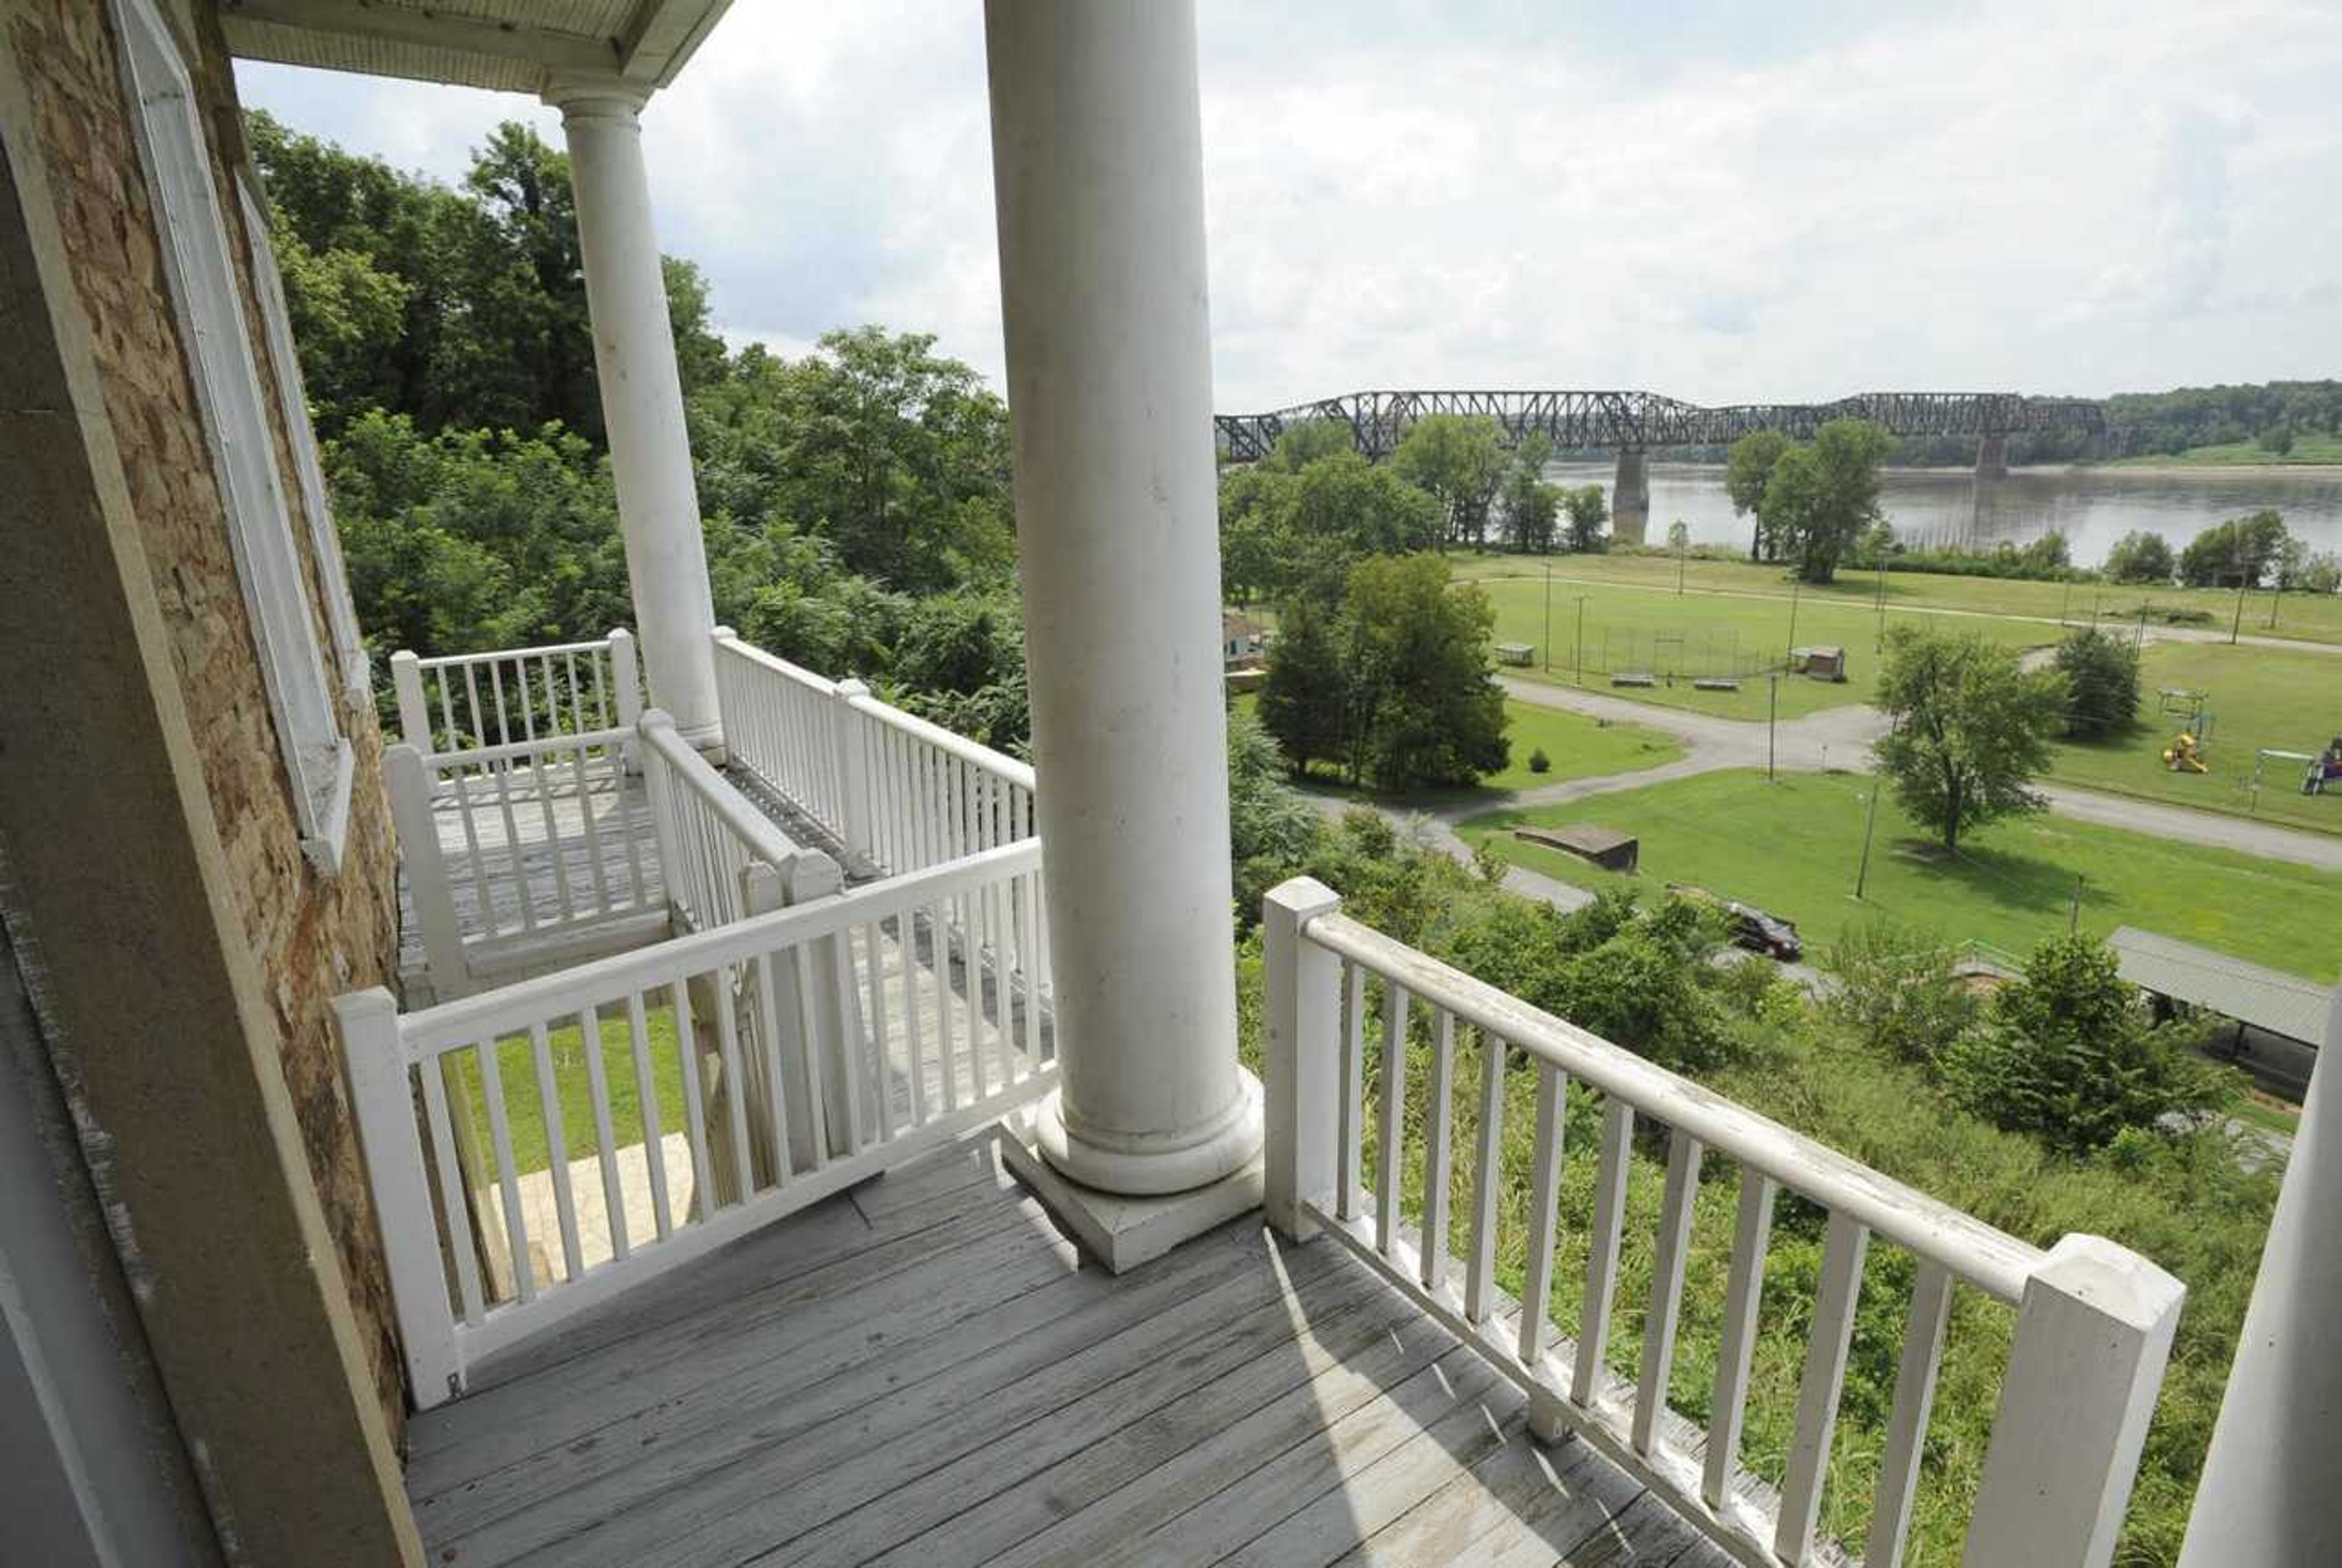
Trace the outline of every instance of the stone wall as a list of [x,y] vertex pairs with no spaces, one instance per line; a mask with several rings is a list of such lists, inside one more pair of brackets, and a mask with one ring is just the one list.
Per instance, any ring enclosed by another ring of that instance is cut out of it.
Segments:
[[[404,1404],[386,1279],[330,1016],[330,999],[347,989],[393,982],[396,951],[395,862],[380,775],[381,739],[370,699],[346,695],[337,664],[330,673],[356,763],[347,842],[338,875],[321,874],[303,856],[292,795],[170,292],[107,6],[102,0],[21,0],[10,8],[12,42],[29,87],[59,223],[89,324],[105,404],[171,644],[173,662],[235,886],[237,920],[267,979],[275,1044],[356,1317],[365,1335],[377,1392],[396,1430]],[[245,155],[231,71],[211,3],[166,5],[205,112],[221,205],[243,286],[243,311],[264,379],[273,375],[235,185]],[[321,579],[273,384],[265,385],[288,506],[309,580],[318,644],[332,661],[335,644],[316,589]]]

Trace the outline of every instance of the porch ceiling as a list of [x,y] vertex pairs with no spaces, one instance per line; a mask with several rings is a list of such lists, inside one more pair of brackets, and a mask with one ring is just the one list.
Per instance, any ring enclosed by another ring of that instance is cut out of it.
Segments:
[[726,9],[731,0],[221,0],[221,18],[230,50],[240,58],[542,95],[556,78],[602,77],[647,92],[667,85]]

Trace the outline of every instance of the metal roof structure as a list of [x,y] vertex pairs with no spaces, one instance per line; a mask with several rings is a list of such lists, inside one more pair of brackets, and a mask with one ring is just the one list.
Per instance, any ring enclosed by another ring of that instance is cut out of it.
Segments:
[[222,0],[220,16],[229,49],[240,58],[543,95],[555,82],[601,79],[646,94],[668,85],[727,8],[731,0]]
[[2122,978],[2147,991],[2205,1008],[2287,1039],[2317,1047],[2325,1040],[2333,989],[2317,982],[2256,964],[2208,948],[2124,925],[2109,936]]

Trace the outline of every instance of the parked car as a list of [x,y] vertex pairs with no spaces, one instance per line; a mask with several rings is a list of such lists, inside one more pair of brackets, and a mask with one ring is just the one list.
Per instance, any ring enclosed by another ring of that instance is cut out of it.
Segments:
[[1720,911],[1724,917],[1726,935],[1735,945],[1770,956],[1781,962],[1797,962],[1803,955],[1802,939],[1792,923],[1753,906],[1721,898],[1702,886],[1668,883],[1668,893]]

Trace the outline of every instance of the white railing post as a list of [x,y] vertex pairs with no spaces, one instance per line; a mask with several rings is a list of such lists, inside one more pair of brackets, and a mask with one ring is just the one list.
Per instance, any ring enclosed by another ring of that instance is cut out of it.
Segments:
[[425,954],[434,1001],[454,1000],[470,988],[463,936],[434,810],[432,780],[423,754],[414,744],[402,742],[384,751],[384,778]]
[[853,854],[867,861],[872,847],[869,764],[864,740],[866,719],[855,702],[870,694],[868,686],[859,680],[848,678],[836,685],[832,710],[833,739],[838,764],[838,833],[845,846]]
[[[631,631],[616,627],[608,635],[617,727],[636,731],[642,718],[642,691],[636,644]],[[625,768],[628,774],[639,772],[638,737],[631,734],[621,747]]]
[[435,749],[418,656],[410,650],[399,650],[392,654],[390,664],[402,740],[427,754]]
[[427,1409],[444,1403],[461,1390],[462,1370],[416,1116],[414,1092],[395,1003],[388,990],[376,987],[336,997],[334,1009],[352,1094],[353,1111],[375,1209],[410,1391],[419,1407]]
[[1265,1209],[1269,1222],[1293,1241],[1306,1241],[1318,1230],[1309,1206],[1330,1207],[1337,1181],[1335,1111],[1338,1088],[1341,960],[1333,953],[1306,940],[1306,928],[1312,919],[1339,911],[1340,896],[1312,878],[1296,876],[1267,893],[1263,904],[1265,998]]
[[[674,815],[673,784],[664,757],[645,767],[646,796],[660,865],[662,891],[671,911],[677,904],[676,887],[684,869]],[[637,761],[647,759],[655,748],[648,744],[648,737],[654,730],[673,730],[673,719],[662,709],[655,707],[643,711],[636,728],[645,741]]]
[[2046,1568],[2106,1568],[2115,1549],[2185,1295],[2181,1282],[2140,1256],[2099,1237],[2070,1234],[2057,1244],[2025,1285],[2011,1355],[1963,1559],[1968,1568],[2022,1563]]
[[[836,984],[841,964],[850,977],[851,954],[846,932],[808,941],[802,980],[807,987],[800,1016],[810,1024],[811,1036],[804,1042],[805,1056],[817,1057],[827,1154],[834,1156],[853,1153],[863,1143],[871,1116],[861,1094],[861,1053],[856,1048],[861,1021],[854,986]],[[838,895],[844,889],[842,870],[832,857],[815,849],[798,853],[781,871],[789,907]],[[806,1087],[793,1080],[794,1104],[808,1104]]]

